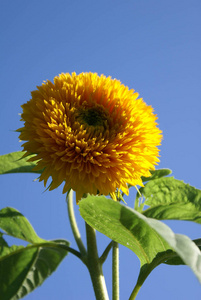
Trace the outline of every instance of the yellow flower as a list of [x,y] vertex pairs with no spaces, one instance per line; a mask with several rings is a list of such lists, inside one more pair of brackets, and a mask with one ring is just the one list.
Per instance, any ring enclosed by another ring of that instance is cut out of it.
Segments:
[[25,126],[20,129],[20,139],[26,141],[23,145],[26,155],[37,154],[31,160],[38,161],[35,170],[43,170],[40,179],[46,185],[48,178],[53,178],[49,190],[55,189],[64,182],[63,193],[67,192],[71,187],[76,193],[77,203],[85,193],[111,195],[115,200],[115,192],[118,188],[128,195],[128,184],[142,186],[141,176],[150,176],[149,170],[153,170],[158,161],[158,149],[162,136],[156,122],[157,117],[153,113],[152,106],[147,106],[134,90],[130,90],[119,81],[103,75],[99,76],[95,73],[82,73],[77,76],[75,72],[71,75],[67,73],[54,77],[54,83],[48,80],[31,93],[32,97],[26,104],[22,105],[23,110],[22,117]]

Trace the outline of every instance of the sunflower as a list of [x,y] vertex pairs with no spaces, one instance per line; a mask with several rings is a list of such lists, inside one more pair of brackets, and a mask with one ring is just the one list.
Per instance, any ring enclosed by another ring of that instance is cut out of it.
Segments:
[[26,155],[37,154],[29,160],[37,162],[35,170],[43,170],[40,179],[45,186],[50,176],[52,180],[48,190],[53,190],[64,182],[63,193],[67,192],[72,188],[76,193],[77,203],[85,193],[111,195],[114,200],[117,189],[128,195],[128,184],[135,186],[138,185],[143,186],[141,176],[150,176],[150,170],[154,170],[158,160],[159,146],[162,138],[161,131],[157,128],[156,117],[151,106],[147,106],[134,90],[130,90],[119,81],[103,75],[99,76],[95,73],[67,74],[54,77],[54,83],[48,80],[31,93],[31,99],[22,106],[23,112],[21,116],[25,126],[19,129],[20,139],[26,142],[22,145]]

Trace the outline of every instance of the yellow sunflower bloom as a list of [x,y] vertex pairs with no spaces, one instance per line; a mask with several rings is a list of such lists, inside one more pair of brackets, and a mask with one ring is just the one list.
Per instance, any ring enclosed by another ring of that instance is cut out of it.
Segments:
[[159,160],[158,155],[159,151],[157,147],[161,141],[162,135],[157,126],[156,119],[151,106],[147,106],[134,90],[130,90],[119,81],[103,75],[99,76],[95,73],[82,73],[77,76],[75,72],[71,75],[67,73],[54,77],[54,83],[48,80],[31,93],[32,98],[22,106],[23,112],[21,116],[25,126],[20,129],[20,139],[26,141],[23,145],[26,155],[36,154],[31,160],[38,161],[35,170],[43,170],[40,179],[46,185],[48,178],[53,178],[49,190],[55,189],[64,182],[63,192],[66,193],[71,187],[76,193],[77,204],[84,193],[111,195],[115,200],[115,192],[118,188],[128,195],[128,188],[127,184],[143,186],[140,176],[150,176],[150,170],[154,170],[155,166]]

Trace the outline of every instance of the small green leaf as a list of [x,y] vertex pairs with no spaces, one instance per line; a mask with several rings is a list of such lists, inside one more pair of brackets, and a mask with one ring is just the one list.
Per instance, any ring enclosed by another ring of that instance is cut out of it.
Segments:
[[0,256],[5,254],[3,254],[4,251],[8,246],[7,242],[5,241],[3,237],[3,233],[1,231],[0,234]]
[[144,204],[150,207],[144,211],[143,210],[143,214],[151,218],[162,220],[172,219],[193,221],[201,224],[201,191],[189,185],[184,183],[183,181],[177,180],[173,177],[168,177],[166,178],[161,178],[148,182],[140,191],[145,199]]
[[157,179],[163,177],[170,175],[173,172],[169,169],[157,169],[159,170],[150,171],[151,175],[150,177],[146,177],[142,176],[141,178],[143,182],[145,182]]
[[140,277],[144,280],[153,269],[158,265],[178,255],[183,261],[186,264],[192,269],[194,273],[201,282],[201,256],[199,248],[186,236],[176,234],[166,225],[160,221],[148,218],[138,212],[127,207],[118,202],[115,202],[103,196],[89,196],[86,198],[81,200],[79,204],[81,215],[89,225],[101,232],[113,240],[131,249],[138,257],[141,263],[141,268]]
[[27,162],[28,159],[34,156],[35,155],[31,155],[28,157],[22,158],[24,154],[24,152],[20,151],[19,152],[15,152],[3,155],[0,156],[0,174],[17,173],[41,173],[41,171],[33,171],[33,169],[36,165],[36,162]]
[[8,234],[16,238],[18,238],[27,241],[31,243],[39,243],[43,241],[42,239],[38,237],[38,236],[29,222],[20,212],[13,208],[8,207],[1,210],[0,211],[0,228],[1,228]]
[[56,269],[62,260],[67,254],[67,249],[64,249],[70,244],[66,241],[49,241],[49,242],[31,245],[26,246],[28,247],[18,246],[13,246],[9,248],[6,244],[0,246],[3,248],[2,254],[0,256],[0,291],[1,299],[8,300],[15,300],[19,299],[23,297],[32,291],[37,287],[42,284],[45,279]]
[[[173,172],[169,169],[157,169],[159,170],[150,171],[151,174],[153,174],[149,177],[144,177],[142,176],[141,178],[144,184],[145,183],[146,183],[145,186],[147,185],[147,182],[156,180],[157,179],[170,175]],[[134,207],[136,211],[142,212],[145,204],[141,195],[143,192],[143,188],[140,188],[139,191],[136,196],[135,203],[135,207]]]

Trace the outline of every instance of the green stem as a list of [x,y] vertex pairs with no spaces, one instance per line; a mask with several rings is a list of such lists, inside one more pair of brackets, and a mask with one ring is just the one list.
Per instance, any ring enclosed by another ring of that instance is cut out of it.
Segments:
[[153,269],[150,265],[148,268],[144,269],[143,273],[141,268],[140,273],[136,284],[130,296],[129,300],[133,300],[137,298],[136,297],[138,293],[144,282]]
[[158,258],[155,258],[149,266],[146,266],[146,265],[141,268],[140,272],[136,285],[133,290],[129,299],[129,300],[133,300],[137,298],[136,297],[140,289],[147,278],[152,271],[153,270],[160,264],[164,262],[168,259],[175,257],[176,253],[174,252],[171,253],[173,254],[167,253],[163,256]]
[[107,258],[108,255],[113,245],[113,241],[111,241],[105,249],[103,253],[100,257],[100,259],[99,259],[101,264],[103,264]]
[[143,283],[139,283],[139,281],[134,288],[130,296],[129,300],[133,300],[137,298],[136,297]]
[[117,242],[113,241],[112,261],[112,299],[115,300],[119,300],[119,246]]
[[109,300],[109,299],[106,286],[105,281],[102,270],[102,265],[99,258],[97,249],[96,236],[96,230],[86,223],[86,228],[87,248],[87,265],[91,278],[96,298],[96,300]]
[[82,241],[80,232],[79,231],[76,220],[74,212],[73,199],[73,190],[71,189],[68,195],[67,201],[68,211],[69,219],[72,231],[76,242],[81,254],[82,254],[83,257],[86,256],[86,249]]
[[144,266],[144,267],[141,268],[139,276],[136,284],[130,296],[129,300],[133,300],[137,298],[136,297],[139,291],[146,279],[154,268],[158,265],[158,260],[155,261],[157,262],[153,261],[149,266],[149,267]]

